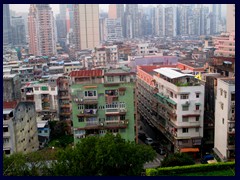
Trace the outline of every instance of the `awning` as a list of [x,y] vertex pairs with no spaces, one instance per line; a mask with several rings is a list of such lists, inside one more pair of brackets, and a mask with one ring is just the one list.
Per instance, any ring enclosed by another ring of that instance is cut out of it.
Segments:
[[182,148],[180,151],[181,153],[194,152],[199,152],[199,148]]
[[178,104],[174,101],[170,99],[166,99],[168,102],[174,105]]

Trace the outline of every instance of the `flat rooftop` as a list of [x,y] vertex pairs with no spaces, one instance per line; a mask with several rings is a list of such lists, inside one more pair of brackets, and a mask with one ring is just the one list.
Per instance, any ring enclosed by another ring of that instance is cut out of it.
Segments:
[[176,71],[179,69],[173,68],[158,68],[160,69],[155,69],[154,71],[167,77],[171,79],[183,77],[188,76],[194,76],[190,74],[186,74]]
[[223,78],[225,79],[220,79],[223,81],[231,85],[235,85],[235,78],[231,78],[227,79]]

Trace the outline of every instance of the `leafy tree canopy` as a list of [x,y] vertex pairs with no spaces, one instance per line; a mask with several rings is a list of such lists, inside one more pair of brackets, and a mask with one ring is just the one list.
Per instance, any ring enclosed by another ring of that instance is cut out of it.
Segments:
[[[57,150],[57,152],[48,160],[46,159],[46,155],[40,157],[35,155],[36,156],[29,156],[26,158],[22,155],[20,159],[15,159],[19,172],[16,174],[15,171],[7,174],[9,175],[26,175],[26,172],[30,175],[64,176],[116,176],[139,175],[143,172],[143,167],[144,163],[148,162],[153,160],[156,155],[156,153],[150,146],[135,144],[135,142],[125,141],[118,133],[115,137],[113,134],[108,133],[103,137],[91,136],[83,139],[74,147],[68,147],[64,149]],[[16,157],[13,155],[9,157],[4,156],[4,166],[5,170],[10,166],[10,162]],[[28,165],[30,161],[32,163],[30,171],[34,171],[32,173],[28,171],[25,165],[27,163]],[[43,162],[46,164],[41,164],[38,162]],[[30,159],[34,157],[36,159]],[[8,158],[12,158],[11,160]],[[20,167],[24,167],[21,169]]]

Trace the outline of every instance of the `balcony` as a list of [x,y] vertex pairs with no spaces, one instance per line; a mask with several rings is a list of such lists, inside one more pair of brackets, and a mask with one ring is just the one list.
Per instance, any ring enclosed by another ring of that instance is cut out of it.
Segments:
[[42,102],[49,102],[50,101],[49,98],[42,98]]
[[122,108],[106,108],[105,113],[106,115],[119,114],[126,114],[127,110],[128,109]]
[[97,116],[97,109],[85,109],[85,110],[80,112],[78,115],[80,117],[93,117]]
[[70,104],[61,104],[60,107],[63,108],[70,108]]
[[129,121],[127,120],[114,120],[110,121],[105,121],[104,126],[105,127],[108,129],[121,128],[119,129],[125,128],[129,127],[128,126]]
[[61,114],[59,115],[64,116],[70,116],[71,115],[71,111],[63,111],[59,113]]

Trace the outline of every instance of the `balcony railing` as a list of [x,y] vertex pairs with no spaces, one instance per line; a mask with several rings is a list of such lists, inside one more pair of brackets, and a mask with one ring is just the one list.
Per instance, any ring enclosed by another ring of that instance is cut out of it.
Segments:
[[127,109],[123,108],[106,108],[105,113],[107,114],[118,113],[122,114],[121,113],[125,114],[127,111]]

